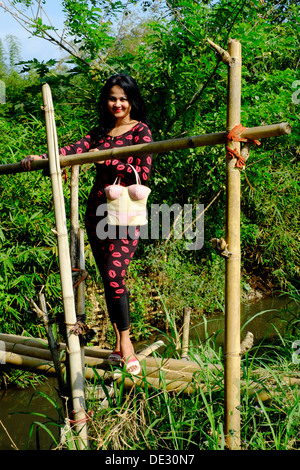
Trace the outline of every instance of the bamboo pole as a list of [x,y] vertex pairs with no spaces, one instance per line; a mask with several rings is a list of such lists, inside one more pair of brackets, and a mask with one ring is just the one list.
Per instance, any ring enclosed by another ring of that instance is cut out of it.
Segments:
[[[139,361],[146,365],[145,367],[178,371],[190,373],[192,374],[201,371],[205,366],[205,369],[216,370],[224,369],[222,365],[214,364],[209,364],[201,365],[196,362],[170,358],[149,357],[145,355],[151,353],[157,348],[161,346],[163,342],[159,341],[151,346],[136,354]],[[47,341],[30,337],[26,337],[10,334],[0,333],[0,339],[6,346],[7,350],[13,350],[14,347],[21,345],[25,347],[22,351],[27,350],[26,354],[23,352],[24,355],[30,355],[32,350],[43,350],[47,353],[43,357],[51,359],[51,354],[49,350]],[[86,363],[95,359],[96,359],[92,364],[103,367],[110,366],[107,360],[112,351],[103,349],[96,347],[85,347],[85,359]],[[67,345],[61,342],[58,346],[59,351],[66,351]],[[33,354],[37,356],[38,358],[38,354]]]
[[6,343],[6,342],[10,343],[11,342],[16,343],[27,344],[26,345],[44,349],[49,349],[48,343],[47,340],[40,338],[29,337],[11,334],[5,333],[0,333],[0,340]]
[[[78,284],[77,291],[77,314],[80,318],[81,317],[85,316],[85,281],[83,280]],[[81,271],[85,271],[84,245],[84,230],[81,228],[79,228],[78,233],[78,267]]]
[[[136,385],[152,390],[155,389],[165,389],[170,392],[182,392],[185,396],[195,392],[201,387],[204,393],[208,390],[207,385],[197,378],[195,381],[192,375],[190,378],[187,374],[179,376],[173,371],[162,371],[166,374],[164,379],[160,376],[153,377],[151,370],[143,377],[136,377],[132,379],[128,377],[123,377],[122,373],[108,373],[106,370],[87,367],[85,369],[85,377],[89,380],[93,380],[98,377],[103,378],[104,382],[109,384],[114,380],[118,386],[121,382],[124,386],[125,390],[130,390]],[[7,351],[3,353],[5,362],[20,369],[25,370],[39,371],[44,374],[51,375],[56,375],[55,369],[52,363],[41,359]],[[241,381],[246,389],[249,396],[256,394],[263,401],[274,398],[274,393],[271,391],[266,392],[265,388],[260,388],[256,385],[249,389],[249,382]],[[300,379],[297,377],[293,377],[285,375],[286,371],[273,371],[268,375],[271,380],[274,372],[281,374],[281,379],[287,382],[287,386],[296,385],[300,387]],[[222,381],[214,386],[215,389],[220,389]],[[266,380],[268,378],[265,374],[265,370],[261,372]],[[63,372],[65,372],[65,366],[62,365]]]
[[183,327],[182,346],[181,359],[185,359],[189,360],[188,350],[189,348],[189,337],[190,321],[191,309],[190,307],[186,307],[184,308]]
[[47,336],[51,356],[55,367],[58,384],[61,396],[66,396],[66,386],[61,369],[59,355],[59,349],[57,344],[53,333],[52,326],[49,321],[45,297],[43,293],[39,293],[39,297],[40,309],[31,299],[31,302],[39,318],[43,321]]
[[[85,281],[82,279],[77,288],[77,316],[84,321],[85,317]],[[78,255],[78,267],[83,273],[85,269],[84,246],[84,230],[81,228],[79,228],[77,233]],[[81,350],[82,364],[84,368],[85,356],[85,349],[83,341],[81,341]],[[83,372],[84,374],[84,369]]]
[[[240,274],[241,264],[240,241],[240,171],[235,167],[236,159],[231,159],[227,153],[226,164],[226,240],[229,250],[232,254],[225,262],[225,379],[225,404],[224,408],[225,418],[225,429],[226,443],[229,449],[236,450],[240,448],[240,413],[239,409],[240,401]],[[237,40],[230,39],[228,51],[233,61],[228,68],[228,94],[227,127],[228,132],[235,126],[240,124],[241,106],[241,70],[242,66],[241,45]],[[240,142],[231,143],[227,145],[240,151]]]
[[[121,159],[130,156],[149,154],[158,154],[176,150],[209,146],[220,145],[226,143],[227,131],[221,132],[168,140],[136,145],[135,146],[110,149],[73,155],[60,156],[60,164],[61,168],[70,166],[86,164],[116,158]],[[281,123],[247,128],[241,135],[241,137],[248,138],[252,140],[287,135],[291,133],[291,126],[286,122]],[[0,165],[0,175],[4,175],[22,173],[25,171],[20,163]],[[47,160],[36,160],[31,163],[31,171],[43,170],[48,169],[49,164]]]
[[77,268],[78,250],[78,239],[79,223],[78,192],[79,175],[80,165],[74,165],[71,170],[70,189],[70,250],[71,262],[72,268]]
[[56,129],[54,115],[54,111],[50,87],[45,83],[42,88],[45,114],[50,175],[51,179],[53,196],[55,218],[58,244],[58,252],[64,313],[67,327],[67,333],[66,338],[69,363],[70,381],[74,419],[78,423],[75,427],[78,437],[77,441],[80,449],[86,449],[88,445],[87,428],[86,423],[82,425],[85,420],[85,402],[84,385],[79,338],[71,333],[69,326],[76,324],[76,315],[73,288],[71,265],[64,201],[61,177],[61,171],[59,159]]
[[6,342],[5,345],[5,351],[30,357],[40,359],[45,361],[49,361],[53,360],[50,350],[31,346],[29,346],[20,343]]
[[151,354],[160,348],[160,347],[165,346],[164,342],[161,340],[159,340],[155,342],[148,346],[138,353],[139,357],[140,358],[149,356]]

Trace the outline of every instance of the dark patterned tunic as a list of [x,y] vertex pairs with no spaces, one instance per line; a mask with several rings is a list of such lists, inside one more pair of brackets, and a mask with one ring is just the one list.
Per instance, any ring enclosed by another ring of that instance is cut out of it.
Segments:
[[[108,310],[112,322],[117,323],[119,331],[129,329],[129,312],[124,312],[124,296],[129,295],[125,285],[125,275],[138,244],[139,236],[139,227],[137,227],[134,234],[126,228],[118,227],[116,237],[112,238],[108,236],[99,238],[99,233],[96,233],[97,225],[105,216],[97,216],[96,211],[99,206],[106,203],[104,188],[114,183],[116,178],[120,176],[122,185],[127,186],[136,182],[135,176],[130,164],[135,168],[139,175],[142,184],[147,184],[150,174],[152,159],[151,155],[145,156],[130,156],[121,160],[115,159],[106,161],[102,164],[96,164],[97,173],[95,182],[88,199],[85,220],[86,229],[96,263],[103,279]],[[101,150],[152,142],[151,132],[147,125],[140,122],[127,132],[117,137],[113,138],[107,135],[105,139],[92,139],[92,133],[87,135],[75,144],[64,147],[59,150],[62,155],[80,154],[94,148]]]

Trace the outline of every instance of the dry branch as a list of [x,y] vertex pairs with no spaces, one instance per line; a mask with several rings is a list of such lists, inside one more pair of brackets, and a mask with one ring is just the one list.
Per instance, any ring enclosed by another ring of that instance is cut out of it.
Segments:
[[217,53],[221,61],[230,66],[232,64],[233,60],[229,53],[225,50],[219,46],[209,39],[207,39],[207,41],[210,45]]

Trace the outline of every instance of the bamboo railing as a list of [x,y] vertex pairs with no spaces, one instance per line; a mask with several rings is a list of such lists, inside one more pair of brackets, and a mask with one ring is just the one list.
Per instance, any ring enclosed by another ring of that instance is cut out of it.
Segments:
[[[226,144],[227,132],[214,133],[154,142],[147,144],[140,144],[128,147],[110,149],[65,156],[60,156],[60,166],[63,168],[70,166],[87,164],[114,158],[121,159],[130,156],[150,154],[158,154],[176,150]],[[247,128],[241,135],[241,137],[253,140],[288,135],[291,131],[290,123],[284,122],[283,123]],[[0,165],[0,175],[7,175],[21,173],[25,171],[20,163],[13,163],[9,164],[4,164]],[[31,171],[47,170],[49,165],[48,160],[36,160],[31,163]]]

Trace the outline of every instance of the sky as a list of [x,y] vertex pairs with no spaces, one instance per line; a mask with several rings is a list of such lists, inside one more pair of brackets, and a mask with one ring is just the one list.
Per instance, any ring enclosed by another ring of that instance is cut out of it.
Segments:
[[[30,34],[7,12],[0,8],[0,38],[5,46],[5,37],[9,34],[15,36],[19,41],[21,52],[21,58],[23,61],[35,58],[41,61],[46,61],[52,58],[57,59],[66,55],[66,52],[60,50],[58,46],[53,45],[44,39],[40,38],[30,37]],[[61,0],[47,0],[46,2],[45,9],[53,24],[61,28],[63,24],[63,15],[61,7]]]

